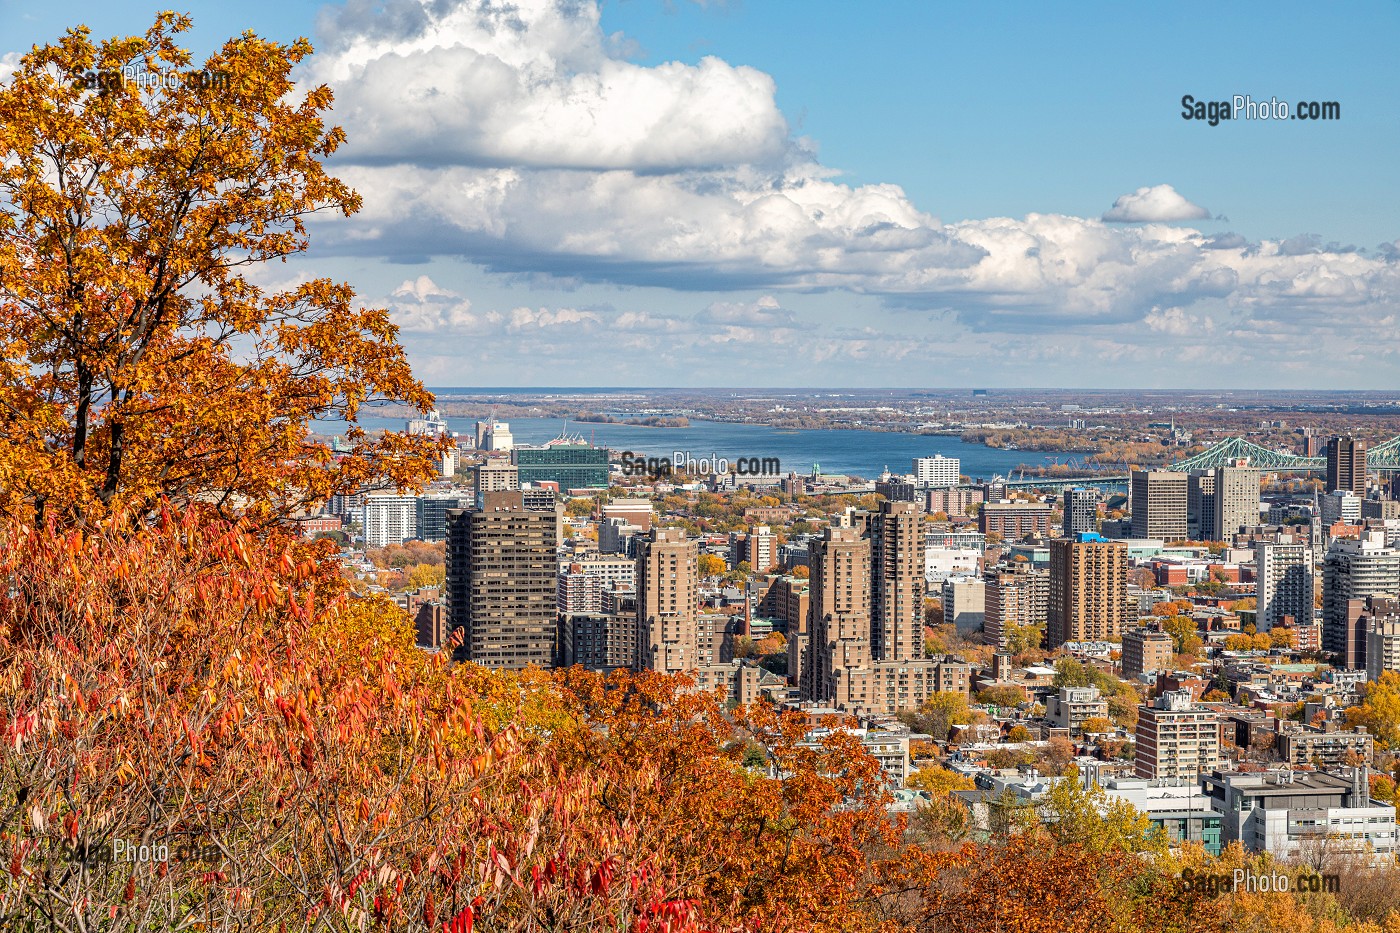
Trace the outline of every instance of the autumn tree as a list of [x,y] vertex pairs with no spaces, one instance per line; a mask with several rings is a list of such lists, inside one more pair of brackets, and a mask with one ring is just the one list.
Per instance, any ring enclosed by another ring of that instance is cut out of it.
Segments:
[[1014,684],[994,684],[976,693],[977,703],[995,705],[1001,707],[1016,707],[1025,702],[1027,698],[1023,688]]
[[1361,703],[1347,710],[1348,726],[1365,726],[1379,744],[1391,749],[1400,747],[1400,674],[1385,670],[1377,680],[1364,684]]
[[913,772],[906,780],[905,787],[926,791],[936,797],[945,796],[954,791],[973,789],[975,785],[972,779],[964,775],[937,765],[930,765]]
[[704,553],[699,556],[698,570],[702,576],[712,576],[722,574],[726,572],[726,565],[724,559],[712,554]]
[[[0,831],[0,928],[18,929],[46,916],[54,929],[537,930],[544,916],[556,930],[874,930],[888,867],[918,859],[887,812],[880,765],[850,732],[837,731],[812,744],[806,717],[761,707],[728,709],[720,697],[659,674],[490,671],[415,649],[405,614],[384,599],[347,599],[321,549],[266,530],[261,536],[190,509],[133,529],[126,516],[73,528],[0,523],[0,682],[0,797],[12,803]],[[77,867],[102,856],[117,841],[198,845],[199,857]]]
[[1114,725],[1111,720],[1105,717],[1094,716],[1084,720],[1081,727],[1083,732],[1087,734],[1095,734],[1112,733],[1114,730]]
[[1165,833],[1145,815],[1120,798],[1111,798],[1101,785],[1093,781],[1086,786],[1079,780],[1068,778],[1054,784],[1037,803],[1041,819],[1052,837],[1059,843],[1073,843],[1095,853],[1116,852],[1130,854],[1148,852],[1160,855],[1166,853]]
[[[372,439],[357,423],[366,402],[385,398],[427,411],[433,398],[413,377],[386,310],[360,307],[350,286],[319,278],[272,290],[255,270],[309,248],[305,219],[316,213],[354,214],[361,199],[322,165],[346,138],[323,120],[333,97],[324,85],[297,91],[291,70],[312,51],[306,39],[283,46],[246,32],[197,65],[175,39],[191,25],[185,16],[162,12],[144,35],[93,42],[84,26],[24,55],[0,92],[0,462],[0,511],[79,518],[126,503],[148,512],[159,499],[275,518],[358,486],[416,487],[433,477],[430,455],[446,441],[391,433]],[[344,421],[352,450],[339,458],[307,433],[316,420]]]
[[915,711],[909,711],[899,714],[900,718],[917,731],[927,734],[938,741],[946,740],[952,726],[967,724],[972,721],[972,715],[966,698],[961,692],[941,691],[933,694]]
[[1045,771],[1052,775],[1064,775],[1070,767],[1075,754],[1075,747],[1071,741],[1061,736],[1055,736],[1050,739],[1040,753],[1040,760]]
[[445,582],[445,566],[441,564],[436,565],[428,564],[416,564],[407,573],[404,585],[405,589],[412,590],[441,587]]

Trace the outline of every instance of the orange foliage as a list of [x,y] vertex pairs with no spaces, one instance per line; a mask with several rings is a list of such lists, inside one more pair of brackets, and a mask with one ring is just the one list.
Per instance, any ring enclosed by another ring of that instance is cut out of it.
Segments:
[[[362,485],[417,487],[434,476],[430,455],[446,441],[391,433],[372,440],[355,422],[364,402],[382,397],[426,411],[433,398],[412,375],[387,310],[361,308],[349,286],[318,278],[281,291],[264,289],[246,269],[307,249],[304,218],[316,211],[354,214],[361,198],[322,167],[344,140],[343,132],[322,122],[333,96],[325,86],[296,91],[291,70],[312,51],[305,39],[283,46],[248,33],[229,41],[198,68],[174,39],[189,27],[189,18],[163,12],[147,34],[92,43],[85,27],[27,53],[0,89],[0,410],[0,512],[17,515],[55,513],[78,519],[124,504],[147,510],[163,499],[276,518]],[[307,436],[316,419],[344,420],[353,450],[342,457]],[[122,68],[146,69],[170,80],[146,83],[122,78]],[[100,91],[73,79],[89,72],[104,77]]]
[[[197,516],[163,513],[147,527],[121,517],[81,529],[0,524],[0,672],[0,798],[17,803],[0,830],[0,928],[51,915],[68,928],[357,929],[896,931],[1221,930],[1221,912],[1136,855],[1088,852],[1035,835],[959,846],[924,844],[887,810],[880,765],[843,731],[809,747],[804,718],[762,705],[726,710],[718,694],[695,692],[685,678],[569,671],[492,672],[414,648],[406,616],[385,600],[350,598],[320,542],[307,543]],[[113,863],[109,855],[115,844],[168,846],[163,860]],[[777,777],[743,766],[758,745]]]

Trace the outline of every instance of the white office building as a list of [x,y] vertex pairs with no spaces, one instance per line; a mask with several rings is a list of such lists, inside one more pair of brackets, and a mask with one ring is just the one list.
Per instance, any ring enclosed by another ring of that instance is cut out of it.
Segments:
[[510,431],[509,424],[505,422],[489,421],[491,422],[476,422],[477,445],[480,450],[487,451],[509,451],[513,449],[513,437]]
[[1290,616],[1300,624],[1311,623],[1314,613],[1314,551],[1306,545],[1264,543],[1256,544],[1256,573],[1257,629],[1263,633],[1281,624],[1284,616]]
[[1202,776],[1202,790],[1210,796],[1212,808],[1222,814],[1222,843],[1239,841],[1250,852],[1267,852],[1281,860],[1299,859],[1315,863],[1324,857],[1363,858],[1373,863],[1394,864],[1397,837],[1395,810],[1391,805],[1370,799],[1366,768],[1355,768],[1350,775],[1315,772],[1274,771],[1258,773],[1220,772]]
[[1325,531],[1338,521],[1355,525],[1361,523],[1361,498],[1350,492],[1339,490],[1321,497],[1320,504],[1321,522]]
[[966,548],[925,547],[925,571],[926,581],[930,584],[937,584],[952,576],[976,576],[979,569],[980,550]]
[[938,488],[956,487],[960,482],[960,459],[946,457],[941,454],[933,457],[913,458],[913,470],[917,483],[922,486]]
[[361,521],[366,547],[376,548],[399,543],[416,537],[417,497],[412,495],[371,494],[365,497],[361,509]]

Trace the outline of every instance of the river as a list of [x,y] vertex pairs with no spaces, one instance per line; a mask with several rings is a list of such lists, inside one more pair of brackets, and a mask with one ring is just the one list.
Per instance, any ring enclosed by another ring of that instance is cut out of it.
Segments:
[[[777,430],[761,425],[694,420],[684,428],[661,428],[619,424],[594,424],[551,418],[519,418],[508,421],[516,443],[539,444],[558,436],[564,430],[617,452],[627,451],[652,457],[671,457],[680,450],[695,458],[718,456],[732,462],[739,457],[778,457],[783,472],[809,473],[817,463],[822,472],[874,478],[887,468],[896,473],[910,473],[912,458],[939,455],[961,459],[961,472],[977,480],[1008,475],[1019,466],[1050,465],[1054,457],[1031,451],[1001,450],[964,442],[958,437],[855,430]],[[364,417],[361,424],[367,430],[404,428],[403,419]],[[475,419],[448,417],[449,429],[467,437],[473,436]],[[317,430],[335,430],[337,426],[323,423]]]

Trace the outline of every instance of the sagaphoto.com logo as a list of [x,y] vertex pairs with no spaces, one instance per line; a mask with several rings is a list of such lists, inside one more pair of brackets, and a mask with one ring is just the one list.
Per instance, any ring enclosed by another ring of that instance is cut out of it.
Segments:
[[659,457],[623,451],[619,459],[623,476],[660,480],[682,474],[694,476],[733,473],[737,476],[772,477],[781,473],[780,459],[776,457],[740,456],[730,459],[714,453],[697,457],[690,451],[674,451],[669,457]]
[[138,91],[187,87],[196,89],[225,90],[230,86],[230,78],[226,72],[204,70],[192,72],[161,72],[151,71],[141,66],[128,64],[118,69],[89,70],[75,76],[72,83],[79,89],[96,91],[101,94],[111,93],[127,86],[134,86]]
[[1181,116],[1184,120],[1203,122],[1212,127],[1228,121],[1270,121],[1274,122],[1290,120],[1315,121],[1336,121],[1341,119],[1341,104],[1336,101],[1299,101],[1291,103],[1273,96],[1268,99],[1255,100],[1252,96],[1237,94],[1228,99],[1212,100],[1199,99],[1188,93],[1180,99]]

